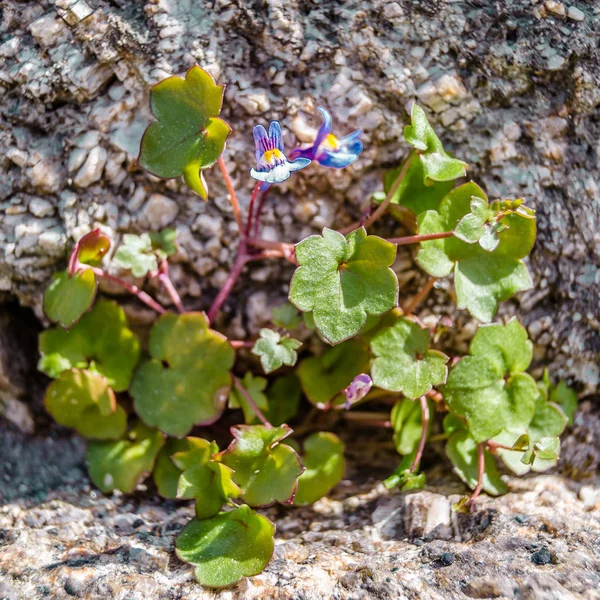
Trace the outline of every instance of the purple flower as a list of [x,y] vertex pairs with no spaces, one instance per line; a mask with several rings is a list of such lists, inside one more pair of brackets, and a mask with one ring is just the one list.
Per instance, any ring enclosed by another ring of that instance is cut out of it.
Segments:
[[346,389],[343,390],[346,397],[345,407],[348,411],[353,403],[354,404],[365,397],[370,392],[372,385],[371,377],[367,374],[363,373],[356,376]]
[[332,125],[332,119],[330,113],[323,107],[317,107],[323,118],[323,122],[318,131],[315,141],[311,147],[303,150],[295,150],[294,155],[312,160],[316,160],[321,166],[336,168],[343,168],[351,164],[357,159],[363,148],[362,142],[359,138],[362,133],[361,129],[356,131],[343,138],[339,139],[331,133]]
[[262,125],[255,126],[253,130],[255,144],[256,168],[252,168],[250,173],[253,178],[264,183],[261,187],[262,192],[274,183],[279,183],[289,178],[292,172],[299,170],[309,165],[311,160],[307,158],[297,158],[291,162],[285,157],[281,129],[279,122],[271,121],[268,133]]

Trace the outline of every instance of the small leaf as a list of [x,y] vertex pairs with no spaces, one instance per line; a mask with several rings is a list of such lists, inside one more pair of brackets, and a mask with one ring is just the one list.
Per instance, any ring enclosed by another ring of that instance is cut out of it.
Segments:
[[267,518],[253,511],[248,506],[241,506],[229,512],[223,512],[209,519],[199,520],[194,519],[185,527],[176,540],[176,553],[181,560],[194,565],[196,578],[201,585],[216,588],[232,585],[244,577],[248,577],[259,574],[265,567],[273,554],[275,528]]
[[[471,489],[475,489],[478,479],[478,459],[477,444],[466,430],[462,429],[454,432],[450,437],[446,446],[446,454],[452,463],[457,474]],[[506,485],[500,477],[495,461],[489,452],[484,451],[484,463],[485,467],[483,479],[483,490],[494,497],[508,492]]]
[[[469,244],[455,236],[442,239],[423,242],[417,257],[418,264],[431,275],[438,277],[447,276],[455,266],[455,284],[458,308],[467,308],[473,316],[483,321],[490,321],[497,311],[498,303],[532,286],[532,280],[522,259],[529,253],[535,240],[535,221],[529,209],[521,206],[518,211],[505,216],[493,227],[492,238],[484,240],[485,249],[479,244]],[[454,231],[465,216],[470,214],[473,203],[478,203],[481,212],[487,204],[487,199],[484,192],[475,183],[469,182],[451,191],[442,201],[438,213],[430,211],[418,217],[418,229],[420,235]]]
[[76,272],[71,278],[66,271],[61,271],[54,274],[51,283],[44,293],[43,308],[45,315],[51,320],[58,323],[65,328],[69,328],[81,318],[83,314],[90,310],[96,296],[97,286],[96,277],[92,269],[86,269]]
[[149,234],[153,250],[159,258],[164,259],[177,253],[177,243],[176,245],[177,232],[177,228],[167,228],[157,232],[150,232]]
[[412,320],[405,318],[400,318],[390,327],[382,330],[371,340],[371,347],[375,356],[371,370],[373,381],[376,386],[390,391],[401,392],[409,398],[415,399],[428,393],[434,386],[445,382],[447,374],[446,362],[449,358],[439,351],[429,350],[429,344],[430,338],[428,330],[422,328]]
[[343,392],[356,376],[368,370],[370,358],[368,347],[363,341],[354,339],[329,349],[321,355],[312,356],[301,361],[296,371],[301,383],[304,392],[310,402],[319,408],[323,408],[337,396]]
[[161,496],[168,499],[176,499],[179,479],[182,472],[174,463],[172,457],[177,453],[185,452],[193,449],[197,444],[199,439],[203,444],[205,440],[198,438],[189,437],[189,438],[180,439],[172,438],[168,439],[165,445],[161,450],[158,455],[153,473],[153,479]]
[[424,111],[415,103],[412,108],[411,115],[411,125],[405,127],[404,134],[406,141],[421,153],[419,157],[423,166],[424,181],[430,180],[440,182],[452,181],[466,175],[466,163],[457,159],[452,158],[443,148],[442,144],[429,123]]
[[127,390],[133,370],[139,358],[140,350],[139,338],[127,327],[127,320],[123,309],[114,302],[102,299],[95,304],[92,311],[83,316],[79,322],[67,331],[59,327],[47,330],[40,334],[40,347],[41,357],[38,364],[38,369],[52,378],[57,378],[64,371],[74,368],[87,369],[93,372],[97,372],[105,377],[109,385],[117,392]]
[[301,458],[306,469],[298,480],[298,488],[294,500],[294,506],[305,506],[313,503],[329,493],[343,478],[345,466],[344,455],[344,445],[337,436],[329,432],[318,432],[308,437],[304,442],[304,453]]
[[130,493],[151,473],[157,456],[164,442],[164,437],[159,431],[150,429],[138,422],[131,430],[125,440],[115,441],[89,442],[86,456],[90,478],[97,487],[104,492],[110,492],[117,489],[125,493]]
[[262,425],[245,426],[241,425],[231,429],[234,440],[226,450],[219,455],[219,461],[234,470],[233,482],[245,491],[241,499],[251,506],[268,506],[275,502],[288,503],[292,501],[296,492],[298,478],[305,470],[297,454],[289,445],[279,443],[291,434],[292,430],[286,425],[270,429]]
[[104,256],[110,248],[111,244],[110,238],[98,228],[97,228],[84,235],[76,244],[72,253],[80,263],[96,266],[100,264]]
[[197,438],[189,438],[194,440],[194,446],[188,450],[176,454],[172,457],[174,464],[182,470],[177,489],[177,497],[185,499],[195,498],[196,515],[198,519],[202,519],[214,516],[229,499],[240,496],[242,491],[232,480],[233,472],[230,468],[214,460],[214,455],[219,451],[216,443]]
[[177,76],[170,77],[155,85],[151,91],[151,109],[157,120],[146,129],[141,144],[139,163],[146,170],[156,176],[168,179],[184,175],[187,184],[206,200],[206,189],[203,183],[200,170],[209,167],[217,161],[224,148],[226,139],[230,131],[229,126],[218,117],[221,110],[224,87],[216,84],[210,75],[198,66],[193,66],[186,74],[185,79]]
[[568,423],[572,425],[574,421],[574,415],[577,409],[578,401],[577,395],[575,391],[569,387],[565,381],[560,381],[557,386],[550,389],[549,399],[554,403],[561,407],[568,419]]
[[126,234],[123,237],[123,243],[118,249],[114,257],[115,262],[122,268],[130,270],[134,277],[145,277],[151,271],[156,271],[158,268],[157,258],[154,251],[150,236],[146,232],[140,235]]
[[531,346],[524,329],[514,318],[505,326],[497,324],[480,327],[471,344],[471,356],[463,357],[451,370],[447,382],[443,389],[444,398],[452,411],[467,420],[469,429],[476,442],[487,441],[506,429],[517,430],[524,430],[532,420],[535,410],[535,403],[539,393],[534,380],[522,370],[528,367],[531,360]]
[[542,460],[554,460],[558,459],[560,448],[560,441],[558,437],[542,437],[534,444],[534,450],[535,456]]
[[300,403],[301,395],[300,381],[295,374],[291,373],[274,380],[267,390],[268,402],[268,408],[264,413],[268,421],[275,426],[281,425],[290,421],[297,415]]
[[[392,409],[390,419],[394,431],[393,440],[399,454],[404,456],[411,454],[416,450],[420,440],[422,432],[422,413],[420,403],[407,398],[397,402]],[[430,415],[434,413],[434,406],[432,402],[428,401]],[[430,419],[428,427],[428,436],[431,431],[433,424],[433,419]]]
[[260,357],[261,364],[266,374],[270,373],[284,365],[289,366],[295,365],[297,360],[297,354],[296,350],[303,344],[299,341],[286,335],[283,337],[277,332],[270,329],[264,328],[260,330],[260,339],[256,341],[252,349],[252,353]]
[[399,487],[401,491],[406,491],[424,489],[426,482],[426,477],[425,473],[418,473],[412,472],[407,468],[401,470],[399,469],[392,475],[382,482],[387,489],[392,489],[395,487]]
[[[268,399],[264,392],[267,385],[267,379],[260,377],[255,377],[251,372],[247,372],[242,381],[243,386],[257,406],[263,413],[268,411],[269,405]],[[240,407],[243,411],[246,424],[258,423],[258,419],[253,409],[249,404],[242,393],[236,387],[232,387],[229,399],[229,408],[235,409]]]
[[355,335],[364,326],[368,315],[380,315],[397,305],[398,283],[395,273],[390,268],[396,257],[396,246],[376,236],[368,236],[362,227],[348,234],[346,238],[338,232],[325,228],[321,236],[313,235],[296,245],[296,257],[300,266],[295,272],[291,281],[289,299],[300,311],[313,312],[315,325],[328,342],[336,344]]
[[[418,156],[412,156],[410,164],[402,181],[391,200],[391,204],[398,204],[406,207],[411,210],[417,215],[429,210],[438,210],[441,201],[454,185],[454,181],[438,182],[426,179],[422,159]],[[379,203],[383,201],[396,181],[402,170],[404,164],[384,174],[384,193],[379,197],[373,199]]]
[[275,326],[288,330],[296,329],[300,324],[302,320],[296,308],[288,301],[272,308],[272,321]]
[[100,374],[78,369],[72,369],[63,372],[60,377],[51,383],[46,390],[44,401],[47,410],[59,424],[76,429],[82,436],[94,439],[119,439],[125,433],[127,424],[127,416],[122,407],[117,405],[115,396],[106,379]]
[[225,337],[210,328],[205,314],[190,312],[182,315],[164,314],[155,322],[150,335],[149,348],[151,358],[140,366],[136,372],[130,388],[137,414],[148,425],[158,427],[168,435],[186,436],[194,425],[210,424],[219,418],[225,406],[231,383],[230,371],[235,359],[235,353]]

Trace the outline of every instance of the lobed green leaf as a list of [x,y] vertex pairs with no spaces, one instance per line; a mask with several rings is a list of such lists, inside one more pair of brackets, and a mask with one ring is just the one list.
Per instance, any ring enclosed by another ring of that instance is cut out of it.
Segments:
[[134,277],[145,277],[151,271],[156,271],[158,268],[157,258],[155,254],[150,236],[146,232],[140,235],[126,234],[123,237],[123,243],[117,250],[114,257],[115,262],[122,268],[130,270]]
[[92,306],[96,297],[97,287],[96,277],[92,269],[84,269],[69,277],[68,271],[61,271],[54,274],[51,282],[44,294],[43,301],[43,307],[44,313],[51,321],[59,323],[63,328],[71,328]]
[[345,236],[325,227],[321,236],[313,235],[296,245],[296,257],[300,266],[294,273],[290,286],[289,301],[300,310],[313,313],[315,325],[327,341],[336,344],[357,334],[365,324],[368,315],[379,315],[396,306],[398,293],[398,281],[391,267],[396,257],[396,246],[376,236],[369,236],[362,227]]
[[299,341],[286,335],[282,337],[279,333],[270,329],[264,328],[260,330],[260,338],[255,343],[252,349],[252,353],[260,357],[261,364],[266,375],[278,369],[284,365],[289,366],[295,366],[297,359],[297,354],[296,350],[303,344]]

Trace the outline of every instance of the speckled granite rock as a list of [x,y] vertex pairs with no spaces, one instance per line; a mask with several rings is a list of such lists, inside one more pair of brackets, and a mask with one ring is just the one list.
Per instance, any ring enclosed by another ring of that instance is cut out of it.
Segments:
[[[177,182],[162,182],[140,171],[134,164],[139,140],[149,119],[148,86],[197,62],[226,84],[224,116],[234,127],[226,157],[244,203],[252,186],[246,173],[252,160],[251,126],[280,118],[288,145],[311,140],[317,104],[329,105],[342,131],[363,128],[366,149],[358,163],[341,172],[308,169],[271,192],[263,236],[294,241],[335,223],[347,223],[380,185],[381,171],[400,160],[407,106],[415,99],[430,109],[448,147],[470,162],[472,174],[496,197],[523,195],[538,212],[539,239],[530,261],[537,287],[503,309],[508,315],[518,309],[536,344],[536,360],[549,363],[554,374],[571,378],[589,395],[597,389],[599,376],[600,190],[599,186],[600,10],[593,0],[554,2],[538,0],[300,1],[66,0],[0,1],[0,292],[5,303],[0,310],[0,402],[10,423],[0,418],[0,599],[85,598],[168,599],[399,599],[512,598],[526,600],[600,598],[599,510],[600,426],[596,397],[583,405],[575,429],[565,438],[560,473],[510,481],[511,494],[497,500],[483,499],[472,517],[453,517],[448,508],[463,491],[443,459],[429,456],[428,490],[412,495],[389,494],[376,485],[396,463],[388,454],[368,463],[351,455],[349,480],[313,509],[270,509],[278,524],[277,552],[265,574],[215,595],[194,585],[191,570],[172,556],[173,538],[193,512],[187,507],[159,501],[149,489],[127,497],[104,497],[90,488],[85,471],[82,442],[52,426],[39,401],[43,380],[34,377],[36,318],[16,305],[29,306],[40,319],[41,293],[53,270],[63,265],[72,242],[92,226],[101,226],[117,242],[125,232],[177,225],[181,249],[171,272],[189,308],[206,308],[223,280],[235,248],[236,229],[217,172],[207,175],[213,201],[205,205]],[[228,301],[220,324],[238,338],[257,331],[269,316],[269,306],[284,297],[291,267],[271,262],[248,270],[249,285]],[[396,265],[404,287],[411,294],[419,278],[405,250]],[[449,300],[446,288],[433,293],[423,312],[447,313]],[[462,350],[473,331],[473,321],[454,313],[458,324],[457,350]],[[130,301],[127,314],[142,326],[154,316]],[[379,226],[391,236],[402,231],[390,219]]]
[[[210,2],[95,0],[1,1],[0,58],[0,290],[40,312],[41,290],[75,239],[91,227],[99,224],[117,241],[124,232],[177,224],[182,248],[174,275],[189,305],[205,308],[223,280],[234,251],[235,228],[217,172],[208,175],[213,200],[206,206],[177,182],[161,182],[138,170],[135,159],[141,134],[149,120],[148,87],[199,62],[226,87],[224,117],[234,126],[226,157],[244,202],[252,185],[247,174],[252,158],[252,125],[281,118],[288,144],[311,139],[317,104],[329,105],[341,131],[363,128],[366,149],[359,162],[342,172],[309,169],[272,192],[263,234],[295,241],[328,225],[349,220],[378,186],[381,169],[395,163],[403,153],[402,130],[408,104],[415,99],[431,110],[447,144],[470,163],[472,173],[496,197],[523,195],[539,214],[539,240],[531,258],[537,288],[521,297],[521,312],[541,350],[557,372],[580,381],[591,391],[598,385],[600,249],[599,129],[600,75],[597,40],[600,29],[600,7],[588,0],[570,3],[514,0],[468,1],[431,0],[316,2],[265,0],[261,3],[222,1]],[[267,318],[268,306],[284,294],[289,268],[277,263],[255,265],[249,277],[252,285],[226,306],[237,335],[256,330]],[[431,299],[433,310],[445,310],[449,299],[444,292]],[[241,318],[246,303],[255,310]]]

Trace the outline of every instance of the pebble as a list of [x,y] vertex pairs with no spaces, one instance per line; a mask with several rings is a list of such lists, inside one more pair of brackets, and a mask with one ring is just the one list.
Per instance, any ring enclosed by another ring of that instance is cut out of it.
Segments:
[[562,2],[558,2],[554,0],[546,0],[545,5],[546,9],[551,13],[557,16],[564,17],[566,14],[565,6]]
[[583,11],[574,6],[570,6],[568,9],[567,14],[568,18],[572,19],[572,20],[580,22],[584,20],[585,19],[585,15]]
[[39,198],[33,198],[29,203],[29,211],[35,216],[39,218],[49,217],[54,215],[55,209],[50,201]]
[[142,220],[152,229],[159,230],[170,224],[176,217],[179,212],[179,207],[175,201],[161,194],[152,194],[144,206],[141,213]]
[[540,565],[544,565],[552,563],[552,556],[547,548],[542,548],[532,553],[531,557],[531,561],[535,564]]
[[101,179],[103,170],[107,159],[107,153],[105,149],[101,147],[94,147],[89,153],[87,158],[78,172],[74,180],[75,185],[79,187],[85,188],[98,181]]
[[55,13],[50,13],[35,21],[29,26],[29,29],[34,38],[43,46],[48,47],[55,45],[66,29],[63,21],[55,17]]

